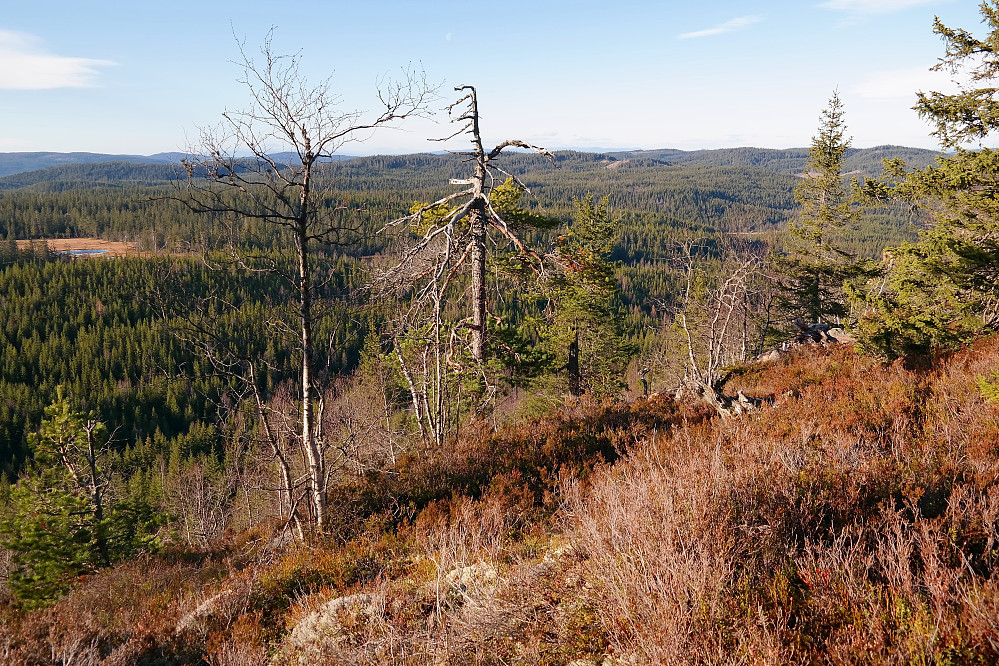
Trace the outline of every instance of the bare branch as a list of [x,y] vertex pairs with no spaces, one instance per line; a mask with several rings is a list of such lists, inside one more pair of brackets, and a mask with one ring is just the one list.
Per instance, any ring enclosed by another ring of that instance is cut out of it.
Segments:
[[[365,140],[375,130],[411,116],[425,115],[435,92],[423,72],[408,66],[399,80],[381,80],[377,94],[379,109],[372,114],[342,108],[342,98],[332,90],[332,75],[312,85],[300,71],[301,53],[281,54],[274,51],[272,28],[264,39],[258,56],[251,57],[237,39],[243,83],[249,94],[249,105],[241,110],[225,110],[220,127],[201,130],[201,146],[182,162],[188,175],[185,189],[176,197],[189,208],[219,223],[232,266],[246,272],[273,275],[291,286],[295,325],[283,320],[274,321],[291,342],[288,351],[300,356],[296,403],[297,422],[286,424],[280,437],[260,392],[252,352],[242,353],[221,337],[221,330],[204,316],[194,316],[184,334],[218,371],[239,379],[253,393],[257,414],[275,459],[280,462],[284,506],[290,507],[289,521],[305,520],[298,512],[307,511],[318,531],[327,526],[327,486],[339,463],[325,456],[330,449],[321,424],[328,378],[321,376],[324,366],[319,362],[313,332],[324,315],[319,290],[330,278],[317,280],[313,244],[333,246],[347,244],[360,225],[349,220],[347,208],[334,199],[332,171],[323,167],[345,143]],[[294,458],[272,444],[281,438],[297,441],[304,496],[292,498],[290,473]],[[246,229],[255,226],[273,229],[285,244],[280,252],[258,250]],[[295,157],[285,160],[277,151],[288,151]],[[213,306],[233,308],[231,304],[213,302]],[[207,266],[214,260],[205,256]]]

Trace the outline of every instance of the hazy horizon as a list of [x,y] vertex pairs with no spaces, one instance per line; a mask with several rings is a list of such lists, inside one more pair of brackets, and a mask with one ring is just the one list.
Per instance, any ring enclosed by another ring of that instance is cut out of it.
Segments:
[[[489,143],[515,137],[554,149],[605,150],[712,149],[753,146],[782,149],[807,146],[833,89],[839,89],[854,146],[898,145],[936,149],[927,125],[912,110],[916,90],[953,90],[949,75],[928,70],[944,52],[941,40],[931,32],[933,19],[981,34],[977,4],[963,0],[823,0],[752,3],[718,0],[693,5],[625,0],[612,6],[591,1],[535,3],[513,0],[497,8],[440,0],[417,3],[383,0],[363,4],[326,0],[300,0],[292,6],[248,0],[237,7],[180,1],[166,5],[139,3],[127,7],[105,0],[82,4],[58,0],[40,0],[6,7],[0,31],[0,152],[85,152],[144,155],[181,151],[197,141],[198,128],[216,125],[225,109],[244,108],[249,96],[239,81],[239,41],[252,56],[273,26],[276,53],[301,53],[303,71],[314,83],[330,75],[345,110],[374,110],[378,82],[409,66],[423,69],[430,81],[441,83],[438,110],[452,101],[454,85],[472,84],[478,87],[484,140]],[[427,151],[427,139],[452,134],[446,113],[438,111],[433,118],[374,133],[341,149],[346,154],[407,154]],[[460,136],[445,146],[461,149]]]
[[[756,150],[799,150],[808,151],[809,145],[781,147],[750,145],[735,145],[730,146],[707,148],[679,148],[672,146],[662,146],[651,148],[640,148],[628,147],[620,148],[598,147],[560,146],[546,147],[555,152],[568,151],[597,154],[668,151],[675,150],[686,152],[717,151],[743,149]],[[38,151],[0,151],[0,155],[23,155],[42,154],[65,155],[83,154],[116,157],[153,157],[177,154],[186,154],[181,151],[160,151],[148,153],[126,152],[36,150]],[[382,156],[402,156],[420,154],[445,155],[460,152],[461,148],[451,151],[444,150],[382,151],[361,151],[346,153],[337,153],[337,157],[346,158]],[[929,147],[882,143],[868,146],[851,145],[849,149],[864,150],[888,146],[942,152],[939,147]],[[250,157],[248,153],[243,152],[236,155]],[[508,153],[525,152],[512,149]],[[278,150],[274,153],[283,153],[288,151]]]

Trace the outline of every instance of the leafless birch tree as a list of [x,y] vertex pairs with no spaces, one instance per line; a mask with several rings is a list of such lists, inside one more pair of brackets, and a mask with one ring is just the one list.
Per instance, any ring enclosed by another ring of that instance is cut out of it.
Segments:
[[[318,383],[319,349],[313,335],[320,313],[316,298],[324,283],[316,278],[312,255],[318,246],[343,246],[357,229],[337,201],[329,162],[346,143],[364,140],[372,130],[424,112],[432,91],[420,72],[406,71],[402,81],[383,85],[378,95],[381,109],[373,115],[343,109],[330,77],[312,86],[300,72],[300,55],[276,55],[269,34],[256,61],[240,47],[245,84],[251,96],[247,109],[223,112],[223,122],[215,129],[202,130],[199,148],[183,163],[190,177],[182,199],[190,208],[208,217],[224,238],[229,258],[242,270],[267,273],[284,281],[294,295],[294,323],[289,322],[299,362],[299,445],[307,463],[306,482],[312,523],[321,532],[327,525],[327,485],[329,476],[319,427],[322,391]],[[290,247],[291,255],[272,252],[255,243],[253,232],[264,228]]]
[[706,401],[724,415],[737,414],[752,408],[752,402],[740,394],[734,398],[723,395],[719,389],[726,377],[725,368],[745,360],[757,353],[769,326],[769,314],[774,298],[773,285],[767,285],[768,277],[761,274],[764,261],[759,252],[730,250],[715,266],[707,267],[708,262],[698,251],[704,249],[692,240],[678,244],[672,263],[679,276],[679,292],[671,303],[658,298],[658,308],[671,314],[673,320],[665,324],[661,336],[668,352],[661,361],[668,365],[673,363],[679,384],[678,393],[691,393]]
[[696,262],[690,243],[683,246],[684,293],[676,309],[676,319],[684,334],[688,362],[685,380],[696,384],[705,389],[716,387],[722,376],[722,367],[747,358],[748,343],[746,321],[749,314],[744,307],[750,286],[750,277],[760,264],[759,258],[754,256],[738,259],[727,274],[722,276],[715,287],[708,290],[700,300],[695,296]]

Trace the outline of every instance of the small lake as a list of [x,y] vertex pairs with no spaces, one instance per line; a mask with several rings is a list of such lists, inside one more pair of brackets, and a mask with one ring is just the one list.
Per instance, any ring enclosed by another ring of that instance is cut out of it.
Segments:
[[106,254],[110,251],[106,249],[76,249],[72,250],[57,251],[58,254],[67,254],[73,256],[90,256]]

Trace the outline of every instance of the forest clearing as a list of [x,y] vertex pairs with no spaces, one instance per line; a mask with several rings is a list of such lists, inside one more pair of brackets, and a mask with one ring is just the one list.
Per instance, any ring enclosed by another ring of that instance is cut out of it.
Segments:
[[133,243],[121,241],[116,241],[99,238],[48,238],[44,239],[25,239],[17,241],[17,247],[21,250],[30,250],[33,243],[43,240],[50,251],[57,253],[65,253],[80,258],[85,258],[139,256],[149,256],[139,251]]

